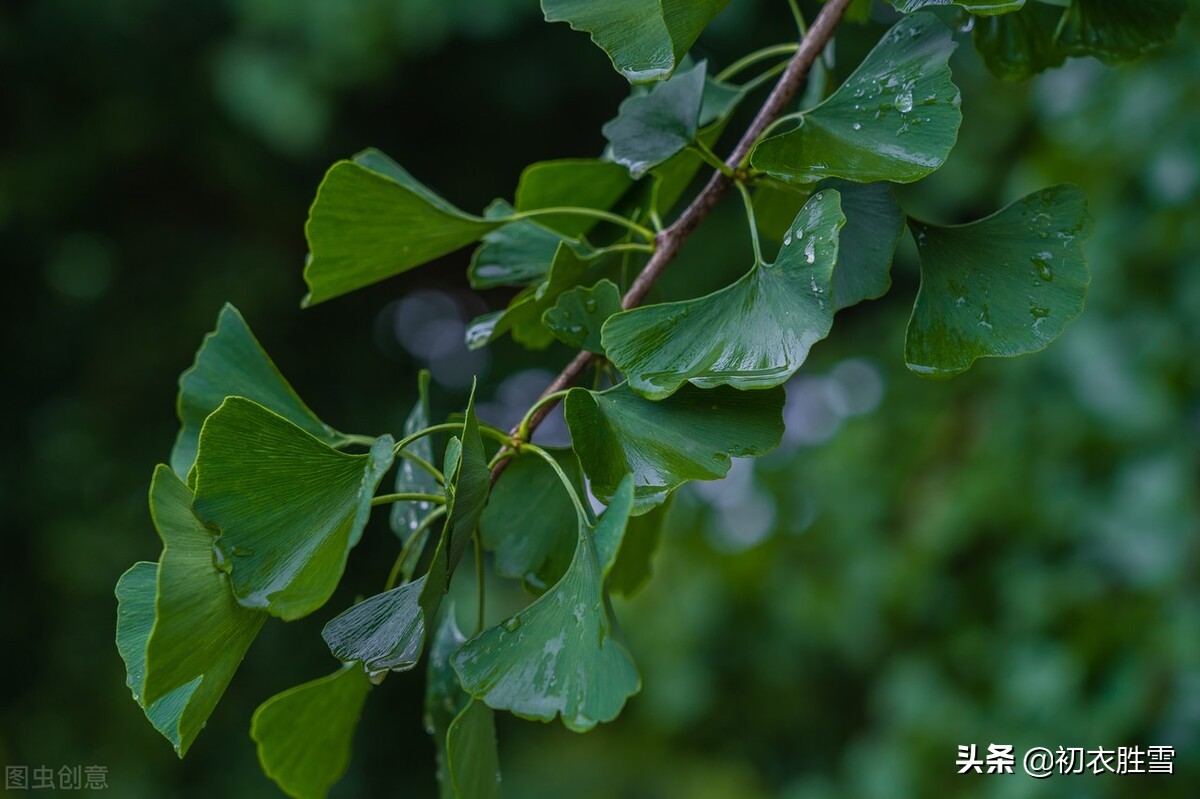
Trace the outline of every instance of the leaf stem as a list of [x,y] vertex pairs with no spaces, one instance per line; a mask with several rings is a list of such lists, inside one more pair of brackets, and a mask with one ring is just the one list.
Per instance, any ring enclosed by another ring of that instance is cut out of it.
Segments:
[[627,228],[642,237],[648,242],[653,242],[655,238],[654,232],[647,228],[627,218],[614,213],[598,209],[570,206],[533,209],[519,212],[502,219],[509,222],[549,215],[574,215],[591,217]]
[[743,182],[739,181],[734,183],[742,198],[746,213],[756,265],[760,265],[764,263],[761,250],[761,245],[753,206],[753,202],[748,189]]
[[787,0],[796,24],[799,36],[803,39],[807,35],[808,29],[797,0]]
[[760,135],[758,141],[762,141],[782,125],[795,120],[803,120],[805,113],[798,111],[781,116],[765,128]]
[[624,242],[610,245],[602,248],[597,252],[611,253],[616,252],[638,252],[652,254],[655,248],[653,244],[646,244],[634,242]]
[[[393,448],[394,453],[399,454],[408,446],[414,442],[426,436],[440,432],[457,432],[461,433],[464,427],[463,423],[444,423],[434,425],[415,432],[401,439]],[[503,432],[484,425],[479,425],[478,428],[481,434],[490,437],[504,445],[510,443],[510,437]]]
[[536,445],[527,443],[522,445],[522,450],[531,452],[545,460],[556,473],[570,497],[580,518],[586,520],[588,516],[574,487],[570,480],[556,460],[547,451]]
[[434,510],[420,522],[403,546],[394,563],[384,587],[385,592],[394,588],[397,583],[404,564],[411,553],[412,549],[425,531],[437,520],[445,516],[447,508],[443,505]]
[[477,635],[483,631],[485,614],[485,578],[482,539],[480,530],[477,525],[474,535],[474,547],[478,601],[476,633]]
[[569,390],[564,390],[543,396],[536,401],[526,413],[519,424],[517,429],[516,438],[522,442],[527,442],[530,435],[530,424],[531,420],[540,407],[549,403],[557,402],[566,396]]
[[742,92],[748,92],[752,91],[765,82],[781,73],[786,69],[788,62],[784,61],[774,66],[752,79],[741,85]]
[[395,453],[400,457],[423,469],[436,479],[439,484],[445,485],[445,475],[428,461],[410,450],[405,449]]
[[798,48],[798,43],[790,42],[766,47],[748,54],[737,60],[716,75],[715,80],[723,82],[747,68],[763,60],[776,56],[793,54]]
[[444,496],[439,495],[422,493],[403,492],[401,493],[395,493],[378,495],[373,498],[371,503],[372,507],[392,503],[406,501],[419,501],[437,504],[444,504],[446,500]]
[[688,148],[694,152],[708,165],[730,178],[734,178],[734,171],[719,158],[703,141],[697,139],[688,145]]

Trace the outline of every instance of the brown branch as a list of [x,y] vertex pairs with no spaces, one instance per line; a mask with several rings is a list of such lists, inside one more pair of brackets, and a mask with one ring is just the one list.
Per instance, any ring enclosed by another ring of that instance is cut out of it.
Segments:
[[[804,82],[812,65],[830,40],[851,0],[828,0],[801,41],[798,49],[781,77],[726,161],[727,166],[737,174],[743,167],[743,163],[761,134],[778,118]],[[630,309],[638,306],[665,269],[674,259],[682,245],[732,185],[733,179],[720,172],[714,172],[707,184],[675,221],[657,235],[655,251],[630,287],[623,300],[623,308]],[[547,387],[539,399],[572,387],[596,356],[585,350],[577,354]],[[558,403],[554,401],[544,404],[531,416],[528,429],[530,435]],[[502,474],[511,459],[505,457],[496,464],[492,472],[493,483]],[[519,429],[514,428],[512,434],[515,439]]]

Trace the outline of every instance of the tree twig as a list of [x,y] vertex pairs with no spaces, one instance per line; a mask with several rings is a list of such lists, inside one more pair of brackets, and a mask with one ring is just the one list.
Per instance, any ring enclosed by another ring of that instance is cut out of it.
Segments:
[[[760,135],[780,115],[804,82],[812,65],[830,40],[851,0],[828,0],[802,39],[798,49],[781,77],[726,161],[727,166],[735,173],[743,169],[743,163]],[[623,308],[628,309],[638,306],[665,269],[674,259],[684,242],[730,188],[734,179],[716,170],[709,181],[682,213],[671,225],[657,234],[655,251],[630,287],[623,300]],[[577,354],[546,388],[539,400],[573,386],[596,356],[585,350]],[[527,430],[530,435],[557,404],[557,400],[541,404],[528,419]],[[492,472],[492,481],[497,480],[512,459],[499,460]],[[514,428],[512,436],[518,435],[518,429]]]

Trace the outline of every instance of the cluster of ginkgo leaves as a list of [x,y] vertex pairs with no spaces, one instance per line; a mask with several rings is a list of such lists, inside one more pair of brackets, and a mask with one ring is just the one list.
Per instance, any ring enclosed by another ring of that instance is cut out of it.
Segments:
[[[419,376],[419,399],[398,437],[340,433],[315,416],[280,374],[236,309],[227,305],[179,383],[179,432],[169,462],[154,471],[149,508],[164,547],[158,563],[136,563],[118,582],[117,642],[134,699],[182,757],[193,743],[266,619],[296,620],[322,608],[333,594],[374,507],[387,505],[400,550],[385,587],[329,619],[322,634],[340,668],[266,700],[250,723],[264,771],[292,797],[323,797],[348,766],[355,726],[372,684],[428,658],[426,724],[435,742],[443,797],[491,797],[501,790],[493,713],[499,710],[584,731],[615,718],[641,681],[612,613],[611,593],[632,594],[648,579],[662,510],[672,491],[688,481],[723,478],[732,459],[770,451],[782,437],[783,385],[831,328],[836,311],[887,292],[893,252],[907,227],[921,259],[921,283],[906,336],[905,359],[915,373],[944,379],[984,357],[1017,355],[1045,348],[1082,309],[1088,274],[1081,246],[1092,228],[1081,191],[1067,185],[1044,189],[970,225],[944,226],[908,217],[892,185],[920,180],[942,166],[957,139],[961,101],[948,64],[963,17],[973,23],[976,47],[998,76],[1026,77],[1069,56],[1094,55],[1110,63],[1133,58],[1170,37],[1182,11],[1182,0],[1030,0],[892,0],[900,18],[842,84],[770,125],[740,164],[725,164],[712,151],[741,103],[781,72],[796,43],[766,47],[717,72],[686,53],[728,0],[694,2],[542,0],[545,17],[587,32],[634,88],[603,132],[610,145],[601,157],[540,162],[524,170],[511,202],[498,199],[479,215],[462,212],[375,149],[333,165],[320,186],[308,220],[307,304],[323,302],[477,243],[468,274],[473,287],[519,287],[508,307],[474,321],[467,344],[481,347],[506,333],[532,349],[558,340],[596,355],[597,375],[614,377],[609,389],[574,388],[542,398],[513,434],[477,420],[473,400],[450,422],[432,423],[426,373]],[[623,297],[697,173],[707,165],[728,177],[744,200],[754,259],[740,280],[701,298],[625,309]],[[514,617],[484,629],[482,568],[487,550],[499,576],[520,580],[535,599]],[[471,545],[481,586],[477,630],[469,639],[442,600]],[[529,441],[534,414],[547,402],[563,401],[572,447],[545,449]],[[760,235],[779,242],[775,262],[765,260]],[[870,4],[855,0],[847,13],[862,18]],[[378,488],[395,465],[393,489]],[[588,494],[607,507],[597,517]]]

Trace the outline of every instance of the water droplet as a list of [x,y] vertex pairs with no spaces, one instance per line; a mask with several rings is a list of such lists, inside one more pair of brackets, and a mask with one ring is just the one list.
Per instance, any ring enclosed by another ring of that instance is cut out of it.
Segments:
[[852,124],[852,128],[856,131],[862,130],[861,129],[861,123],[856,122]]
[[1044,281],[1050,282],[1053,278],[1053,273],[1052,264],[1053,254],[1047,251],[1043,251],[1035,255],[1030,258],[1031,263],[1036,267],[1038,276]]
[[514,632],[520,628],[522,624],[522,620],[518,617],[512,617],[504,622],[502,626],[504,630],[510,633]]
[[597,308],[597,304],[595,300],[589,297],[584,302],[584,308],[588,313],[592,313],[596,312]]
[[907,113],[911,111],[913,107],[913,100],[911,88],[906,88],[903,92],[897,95],[894,102],[895,107],[902,113]]
[[955,305],[959,307],[963,306],[965,303],[965,296],[958,296],[955,300]]
[[973,15],[969,15],[960,27],[959,29],[961,33],[968,33],[972,31],[975,23],[975,19]]

